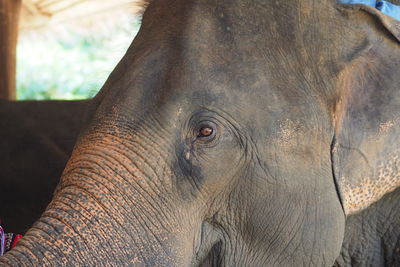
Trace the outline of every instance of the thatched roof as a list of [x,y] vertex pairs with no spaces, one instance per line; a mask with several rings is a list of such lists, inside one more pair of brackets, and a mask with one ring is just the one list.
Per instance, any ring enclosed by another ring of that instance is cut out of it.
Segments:
[[41,28],[45,28],[49,26],[59,24],[65,22],[75,22],[92,20],[92,18],[106,15],[108,16],[112,15],[117,16],[122,13],[129,13],[133,16],[140,8],[136,1],[130,0],[23,0],[23,7],[21,16],[20,27],[22,31]]

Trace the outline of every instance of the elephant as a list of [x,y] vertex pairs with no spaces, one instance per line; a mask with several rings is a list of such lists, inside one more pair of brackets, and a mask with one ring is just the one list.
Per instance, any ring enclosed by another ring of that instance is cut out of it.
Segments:
[[10,232],[24,234],[40,216],[49,202],[63,170],[70,156],[82,123],[84,119],[85,109],[90,100],[78,101],[10,101],[0,100],[0,147],[0,216],[3,220],[3,227]]
[[90,103],[90,112],[52,199],[46,210],[14,248],[0,259],[4,266],[369,266],[399,266],[399,158],[400,144],[396,141],[400,135],[400,22],[369,5],[339,3],[334,0],[218,0],[153,0],[146,2],[139,33],[100,91]]

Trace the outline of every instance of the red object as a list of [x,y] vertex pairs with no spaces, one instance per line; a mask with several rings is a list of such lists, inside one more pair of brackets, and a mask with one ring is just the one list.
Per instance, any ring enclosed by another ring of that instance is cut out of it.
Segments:
[[19,235],[15,235],[15,236],[12,243],[11,248],[11,249],[15,247],[16,246],[18,242],[23,236],[18,234]]

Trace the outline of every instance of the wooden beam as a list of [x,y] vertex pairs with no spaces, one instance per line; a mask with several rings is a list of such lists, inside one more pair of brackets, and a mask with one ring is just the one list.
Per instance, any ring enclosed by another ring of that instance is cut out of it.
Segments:
[[0,99],[16,100],[16,53],[18,34],[19,17],[21,8],[21,0],[0,0]]

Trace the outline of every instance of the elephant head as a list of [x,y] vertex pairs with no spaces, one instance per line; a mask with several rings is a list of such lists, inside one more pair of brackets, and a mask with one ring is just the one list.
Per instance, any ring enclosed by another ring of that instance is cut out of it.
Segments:
[[[356,65],[360,62],[369,66],[363,55],[377,55],[379,63],[388,68],[400,60],[386,53],[389,48],[398,48],[394,22],[384,16],[381,23],[374,14],[349,11],[334,1],[266,1],[224,0],[218,1],[158,0],[148,3],[139,33],[126,54],[93,102],[90,123],[84,128],[51,202],[42,216],[15,248],[0,260],[2,264],[17,265],[87,265],[192,266],[332,266],[340,253],[345,227],[345,216],[354,210],[349,201],[356,191],[349,190],[345,178],[349,169],[346,164],[354,160],[344,140],[349,137],[356,138],[361,126],[352,115],[366,110],[350,101],[367,101],[372,95],[356,94],[348,101],[349,88],[357,88]],[[385,84],[394,88],[395,75],[394,71]],[[383,29],[392,25],[391,34]],[[359,15],[364,22],[356,21]]]

